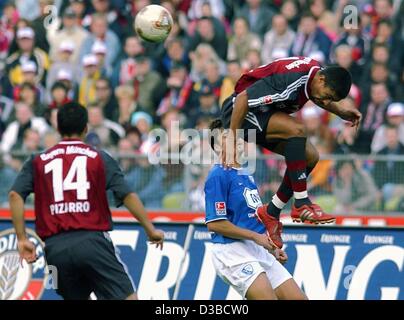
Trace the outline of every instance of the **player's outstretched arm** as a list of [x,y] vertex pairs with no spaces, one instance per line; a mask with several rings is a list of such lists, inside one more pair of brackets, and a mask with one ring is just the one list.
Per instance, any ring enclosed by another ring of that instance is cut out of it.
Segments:
[[241,228],[235,225],[228,220],[222,219],[224,220],[218,220],[207,223],[207,227],[209,231],[217,233],[229,238],[237,239],[242,240],[251,240],[258,244],[258,245],[262,246],[268,250],[272,250],[273,248],[269,241],[267,236],[264,234],[260,234],[256,232],[247,229]]
[[352,123],[352,127],[354,127],[358,128],[362,118],[362,115],[360,111],[355,108],[349,108],[345,107],[337,102],[332,102],[327,105],[325,105],[319,106],[326,110],[335,114],[342,118],[344,120],[349,121]]
[[145,230],[148,237],[152,244],[156,244],[157,249],[159,246],[162,250],[163,245],[164,235],[163,231],[156,229],[149,219],[146,211],[141,201],[138,196],[134,193],[130,193],[126,195],[123,201],[124,205],[129,211],[139,222]]
[[10,191],[9,196],[9,202],[14,228],[15,228],[18,241],[18,249],[21,259],[25,259],[29,263],[36,261],[36,253],[35,246],[32,242],[28,240],[26,233],[25,225],[24,212],[24,200],[18,193],[14,191]]

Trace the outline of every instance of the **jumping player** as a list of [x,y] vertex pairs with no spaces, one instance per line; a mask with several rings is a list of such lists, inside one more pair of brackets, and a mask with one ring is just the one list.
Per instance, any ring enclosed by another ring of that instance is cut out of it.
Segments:
[[[228,171],[222,164],[214,165],[207,178],[205,185],[206,223],[209,231],[213,232],[212,258],[217,274],[227,283],[237,290],[241,296],[250,300],[263,299],[269,300],[280,299],[294,300],[306,298],[290,274],[281,264],[287,260],[286,254],[280,249],[274,249],[265,233],[265,226],[255,218],[255,211],[257,207],[262,205],[257,188],[251,175],[244,171],[236,161]],[[221,130],[216,139],[211,139],[211,146],[214,151],[219,154],[226,151],[225,141],[226,137],[221,120],[214,120],[210,126],[210,130]]]
[[[343,119],[351,122],[353,126],[358,127],[362,116],[357,109],[344,107],[336,102],[348,96],[351,85],[351,75],[346,69],[335,66],[322,68],[318,62],[308,57],[291,57],[277,60],[269,64],[250,71],[241,76],[235,87],[235,92],[224,101],[222,108],[222,118],[225,128],[231,128],[229,136],[234,144],[237,129],[244,129],[244,139],[248,140],[247,129],[252,129],[256,131],[256,143],[261,146],[285,157],[287,168],[281,185],[269,204],[258,208],[257,216],[265,225],[269,239],[276,247],[281,248],[283,244],[280,234],[281,226],[279,220],[280,212],[292,196],[295,200],[291,212],[292,219],[297,222],[324,223],[330,223],[335,221],[335,217],[325,213],[320,207],[310,201],[307,191],[307,177],[314,168],[319,158],[318,152],[311,143],[307,140],[303,123],[289,115],[301,109],[307,101],[311,100],[320,107],[337,115]],[[226,159],[226,166],[234,164],[234,152]]]
[[150,241],[158,247],[162,247],[164,235],[162,231],[155,229],[137,195],[130,192],[124,180],[124,176],[117,163],[105,152],[96,150],[82,142],[86,134],[88,117],[87,110],[79,104],[71,103],[65,105],[58,111],[57,118],[58,129],[63,139],[60,143],[40,154],[32,156],[26,161],[9,194],[9,199],[13,222],[18,239],[19,256],[30,264],[36,260],[35,245],[28,240],[25,229],[24,212],[24,200],[33,191],[35,195],[36,233],[45,243],[45,257],[48,264],[56,267],[58,271],[58,293],[65,299],[88,299],[92,291],[100,299],[137,299],[133,284],[125,266],[119,259],[107,231],[112,229],[111,213],[107,202],[106,189],[112,190],[118,205],[123,203],[144,228]]

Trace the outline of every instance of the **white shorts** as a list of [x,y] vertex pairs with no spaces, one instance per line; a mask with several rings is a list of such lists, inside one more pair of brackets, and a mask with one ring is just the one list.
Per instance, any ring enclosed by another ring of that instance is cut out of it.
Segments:
[[230,285],[244,298],[248,290],[259,274],[265,272],[273,289],[275,289],[293,276],[277,261],[275,257],[264,248],[249,240],[245,240],[226,244],[213,243],[212,248],[212,255],[213,263],[217,273],[224,281]]

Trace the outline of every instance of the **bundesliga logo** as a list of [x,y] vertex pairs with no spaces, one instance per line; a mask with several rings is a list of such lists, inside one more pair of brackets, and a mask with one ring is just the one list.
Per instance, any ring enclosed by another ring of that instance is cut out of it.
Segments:
[[43,253],[43,244],[33,231],[29,229],[27,231],[29,238],[35,245],[38,258],[34,263],[29,264],[24,260],[21,264],[17,246],[17,237],[13,229],[8,229],[0,233],[0,300],[35,300],[40,298],[44,290],[46,278],[45,271],[46,262]]

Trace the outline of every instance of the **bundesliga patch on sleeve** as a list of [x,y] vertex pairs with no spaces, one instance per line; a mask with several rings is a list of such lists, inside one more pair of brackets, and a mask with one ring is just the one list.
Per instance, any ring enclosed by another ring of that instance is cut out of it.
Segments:
[[216,215],[226,215],[227,211],[226,213],[226,203],[224,202],[215,202]]

